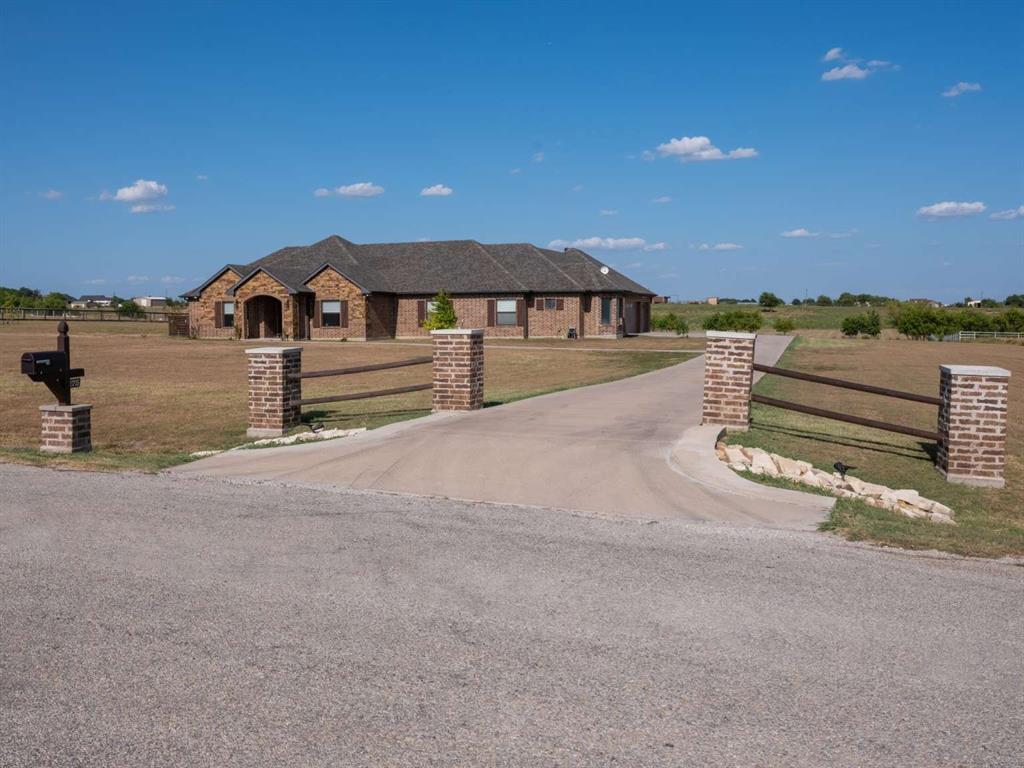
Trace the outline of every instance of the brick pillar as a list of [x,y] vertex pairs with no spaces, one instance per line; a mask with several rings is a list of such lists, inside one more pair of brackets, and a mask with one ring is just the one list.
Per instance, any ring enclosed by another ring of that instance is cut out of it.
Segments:
[[483,407],[484,352],[483,347],[484,330],[480,329],[450,329],[432,331],[433,345],[433,411],[463,411],[476,410]]
[[753,365],[756,334],[739,332],[708,331],[704,357],[705,367],[702,419],[702,424],[721,425],[732,431],[746,431],[749,427],[750,400],[753,374]]
[[300,407],[295,404],[301,397],[301,380],[290,377],[301,372],[301,347],[264,347],[245,350],[248,357],[248,401],[249,423],[247,436],[255,438],[278,437],[300,423]]
[[70,453],[91,451],[91,404],[67,405],[51,404],[39,407],[42,419],[41,442],[40,451],[46,453]]
[[1007,398],[1010,371],[998,367],[954,365],[940,365],[940,396],[942,403],[939,408],[938,429],[940,436],[936,466],[949,482],[1000,488],[1004,486]]

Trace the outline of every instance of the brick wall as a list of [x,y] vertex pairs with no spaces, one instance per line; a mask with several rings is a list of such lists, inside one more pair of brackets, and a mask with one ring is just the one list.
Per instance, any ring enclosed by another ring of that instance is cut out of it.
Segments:
[[264,338],[266,330],[258,314],[246,310],[245,302],[260,296],[269,296],[279,300],[281,304],[281,321],[282,338],[287,339],[297,338],[298,315],[293,297],[288,292],[287,288],[264,272],[259,272],[236,290],[236,325],[241,325],[243,338]]
[[40,451],[46,453],[67,453],[91,451],[91,405],[83,404],[67,406],[53,404],[40,406],[41,420],[41,440]]
[[749,427],[750,398],[752,385],[754,352],[756,336],[751,333],[708,331],[704,357],[705,372],[702,417],[702,424],[722,425],[732,431],[746,431]]
[[[520,325],[487,327],[487,303],[489,299],[518,300],[524,297],[520,294],[495,296],[453,296],[453,302],[460,328],[483,328],[484,336],[491,337],[522,338],[526,335],[526,328]],[[422,295],[420,296],[402,296],[398,298],[397,327],[397,337],[429,336],[429,331],[419,326],[417,302],[421,300],[431,301],[434,295]]]
[[582,302],[582,322],[583,336],[617,336],[621,327],[618,323],[620,311],[620,297],[611,295],[611,323],[605,324],[601,322],[601,294],[591,294],[583,297]]
[[942,403],[939,409],[938,428],[941,437],[938,448],[937,466],[950,482],[1003,488],[1004,480],[1008,388],[1010,372],[1001,368],[982,366],[943,365],[940,369],[940,396]]
[[311,324],[310,339],[365,339],[367,335],[367,303],[362,291],[332,268],[325,268],[307,284],[315,293],[315,301],[330,300],[348,300],[348,327],[315,327]]
[[481,329],[453,329],[430,332],[433,339],[433,411],[464,411],[483,408],[484,360],[483,340],[485,332]]
[[397,309],[397,297],[389,294],[375,294],[366,298],[366,338],[393,338],[396,333]]
[[295,404],[301,397],[301,380],[290,378],[301,371],[301,347],[264,347],[245,350],[248,357],[248,405],[249,423],[248,436],[259,438],[280,436],[300,423],[300,407]]
[[[576,328],[578,333],[582,333],[581,312],[581,297],[577,294],[531,294],[527,302],[529,336],[533,338],[554,337],[566,337],[570,327]],[[553,299],[556,304],[556,308],[549,308],[545,299]],[[562,309],[557,308],[560,301]],[[538,309],[539,304],[542,308]]]
[[[223,301],[235,301],[234,297],[228,294],[227,290],[235,284],[241,277],[232,270],[228,270],[203,290],[199,298],[188,301],[189,323],[189,329],[191,334],[199,338],[236,338],[236,332],[234,328],[217,328],[215,319],[216,315],[216,303]],[[240,315],[236,309],[236,321],[240,324]]]

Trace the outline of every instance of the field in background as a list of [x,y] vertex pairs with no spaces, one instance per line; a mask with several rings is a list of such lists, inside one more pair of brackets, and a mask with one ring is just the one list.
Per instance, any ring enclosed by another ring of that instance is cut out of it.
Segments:
[[[94,453],[47,461],[94,467],[128,467],[155,469],[181,462],[191,451],[226,448],[246,441],[246,348],[261,344],[257,341],[200,341],[168,337],[164,326],[70,322],[72,363],[87,370],[81,388],[74,391],[74,401],[93,403]],[[693,357],[694,340],[669,339],[658,349],[658,339],[627,339],[605,350],[576,347],[582,351],[547,350],[531,344],[488,345],[485,354],[485,399],[490,405],[562,389],[614,380],[671,365]],[[20,356],[25,351],[55,348],[56,321],[0,324],[0,458],[38,462],[39,405],[53,401],[49,391],[20,374]],[[372,427],[429,413],[430,391],[306,408],[305,415],[335,428]],[[423,354],[415,345],[400,343],[325,342],[304,344],[304,369],[313,370],[398,360]],[[304,393],[313,396],[387,388],[430,381],[430,366],[417,366],[355,376],[304,381]]]
[[[855,502],[839,500],[830,525],[850,538],[909,548],[931,548],[968,555],[995,556],[1024,554],[1024,346],[1005,344],[965,344],[895,340],[851,340],[804,336],[797,339],[778,364],[782,367],[924,394],[938,395],[938,364],[996,365],[1011,370],[1006,485],[1002,490],[983,489],[947,483],[934,467],[934,445],[920,439],[753,404],[751,432],[729,436],[730,442],[759,447],[791,458],[804,459],[829,472],[837,459],[856,467],[855,477],[897,488],[912,488],[953,508],[959,525],[947,526],[902,517]],[[926,429],[936,429],[937,407],[767,375],[754,388],[763,395]]]
[[[794,321],[797,329],[830,329],[839,330],[843,321],[846,317],[864,314],[870,308],[860,307],[842,307],[794,306],[785,305],[768,312],[761,312],[764,323],[762,331],[770,331],[772,323],[778,318],[788,318]],[[738,309],[745,310],[761,311],[757,305],[726,305],[682,304],[671,303],[653,305],[651,314],[660,315],[671,312],[685,319],[689,324],[691,331],[700,330],[705,319],[716,312],[724,312]],[[877,309],[884,317],[884,307]]]

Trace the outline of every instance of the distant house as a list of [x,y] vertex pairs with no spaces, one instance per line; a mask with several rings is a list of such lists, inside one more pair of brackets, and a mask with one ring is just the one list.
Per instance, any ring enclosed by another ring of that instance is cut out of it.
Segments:
[[670,296],[665,295],[663,296],[659,296],[655,295],[657,296],[653,296],[651,300],[653,304],[659,304],[670,303]]
[[70,303],[71,308],[107,308],[112,306],[115,298],[101,295],[84,295]]
[[965,307],[971,307],[975,308],[981,306],[982,302],[980,299],[969,299],[965,301]]
[[940,308],[943,306],[942,302],[930,299],[924,298],[912,298],[908,299],[908,303],[923,305],[935,308]]
[[711,305],[719,305],[719,299],[717,296],[713,296],[707,298],[704,303]]
[[167,303],[167,299],[165,297],[155,296],[139,296],[132,299],[133,302],[142,307],[148,307],[152,308],[157,307],[166,307]]
[[286,247],[248,264],[226,264],[201,285],[186,293],[191,333],[203,338],[364,339],[427,336],[424,326],[435,295],[446,290],[452,297],[460,326],[483,329],[488,337],[566,337],[572,330],[578,337],[615,336],[649,331],[652,292],[579,249],[550,250],[527,243],[485,244],[470,240],[377,244],[357,244],[335,235],[308,246]]

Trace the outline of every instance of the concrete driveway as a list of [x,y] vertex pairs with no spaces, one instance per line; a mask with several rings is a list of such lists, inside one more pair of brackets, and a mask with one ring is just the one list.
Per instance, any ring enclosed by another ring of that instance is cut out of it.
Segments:
[[[756,485],[733,476],[719,461],[707,461],[715,430],[696,433],[704,448],[673,453],[685,431],[699,424],[703,381],[703,357],[670,368],[619,381],[542,396],[470,414],[437,415],[376,430],[354,438],[305,445],[221,454],[171,470],[178,475],[233,477],[418,494],[470,500],[555,507],[611,515],[658,519],[677,518],[811,528],[823,519],[833,503],[831,499]],[[769,364],[777,362],[791,338],[765,335],[758,338],[757,361]]]

